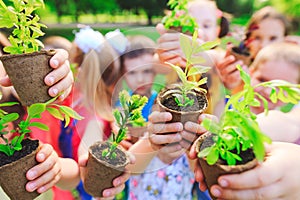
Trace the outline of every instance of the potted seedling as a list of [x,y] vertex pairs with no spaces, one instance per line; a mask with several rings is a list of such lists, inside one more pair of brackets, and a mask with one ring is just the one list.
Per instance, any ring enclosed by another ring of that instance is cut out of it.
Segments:
[[208,107],[207,91],[206,83],[208,78],[201,76],[211,68],[200,64],[205,63],[205,59],[201,56],[199,54],[210,49],[218,44],[218,41],[209,42],[199,45],[197,41],[197,33],[195,30],[192,40],[187,36],[181,33],[180,40],[180,45],[185,56],[186,60],[186,65],[184,69],[171,63],[167,63],[175,70],[181,82],[181,83],[172,84],[164,89],[158,94],[157,101],[161,111],[166,111],[171,113],[173,117],[171,122],[180,122],[185,123],[186,121],[190,121],[197,122],[200,114]]
[[[43,112],[47,111],[56,118],[65,121],[65,127],[69,124],[71,118],[80,120],[81,118],[77,113],[70,108],[65,106],[54,104],[55,98],[45,103],[35,103],[26,108],[27,112],[26,118],[19,120],[21,116],[16,112],[7,112],[1,109],[0,113],[0,183],[2,188],[9,197],[14,200],[21,200],[19,199],[29,200],[33,199],[39,195],[36,191],[32,192],[26,192],[25,186],[28,180],[26,178],[26,173],[29,169],[38,164],[35,157],[40,145],[39,141],[30,139],[29,135],[31,127],[36,127],[42,130],[48,131],[48,127],[43,123],[31,121],[40,118]],[[0,107],[14,106],[19,103],[13,102],[7,102],[0,104]],[[8,128],[8,124],[18,120],[18,123],[12,128]],[[24,108],[20,105],[20,109]],[[9,137],[6,135],[12,135]]]
[[252,31],[257,29],[259,27],[255,26],[248,29],[250,30],[245,34],[245,38],[237,45],[234,45],[231,49],[230,51],[231,55],[236,56],[234,57],[238,60],[242,60],[245,65],[250,66],[250,65],[252,61],[251,55],[249,50],[249,46],[250,44],[253,40],[250,36]]
[[40,28],[47,27],[43,24],[39,23],[39,16],[34,11],[45,6],[43,0],[10,0],[12,4],[8,6],[4,4],[3,0],[0,0],[0,28],[6,28],[10,29],[13,28],[12,34],[8,38],[11,44],[11,46],[4,47],[4,51],[9,54],[0,57],[6,71],[16,91],[20,98],[22,105],[26,106],[39,102],[46,102],[52,98],[48,94],[49,87],[44,83],[44,78],[52,69],[49,65],[49,59],[55,54],[55,50],[44,51],[39,49],[44,46],[41,41],[37,39],[44,34]]
[[124,90],[120,92],[119,96],[121,107],[120,109],[115,109],[113,113],[116,123],[119,128],[118,133],[115,135],[112,131],[112,136],[111,140],[100,142],[95,143],[89,147],[89,155],[86,168],[85,174],[83,180],[83,184],[86,192],[95,197],[101,197],[104,189],[113,187],[112,183],[113,179],[119,176],[123,173],[126,166],[129,162],[129,158],[127,154],[118,144],[124,139],[125,139],[129,124],[134,122],[135,123],[140,123],[144,121],[144,119],[142,116],[141,111],[143,107],[147,101],[147,97],[142,97],[139,95],[132,95],[131,97],[127,91]]
[[224,109],[224,111],[219,121],[209,119],[205,119],[201,124],[209,131],[198,138],[196,145],[196,149],[205,178],[206,183],[210,189],[213,184],[217,184],[217,180],[220,175],[224,174],[239,173],[255,167],[259,162],[263,162],[265,155],[265,143],[271,143],[271,139],[262,133],[256,120],[256,115],[251,112],[251,107],[260,106],[262,101],[266,115],[268,111],[268,100],[254,90],[258,87],[266,87],[271,89],[270,99],[274,104],[279,100],[283,102],[297,104],[300,99],[300,85],[288,83],[288,82],[280,80],[276,80],[260,83],[252,87],[250,81],[250,76],[238,66],[242,78],[245,84],[243,90],[231,96],[228,101]]
[[196,21],[194,17],[193,17],[188,14],[187,3],[188,5],[188,0],[169,0],[167,4],[170,7],[171,11],[162,19],[162,23],[166,29],[174,31],[180,32],[191,35],[194,33],[198,26]]

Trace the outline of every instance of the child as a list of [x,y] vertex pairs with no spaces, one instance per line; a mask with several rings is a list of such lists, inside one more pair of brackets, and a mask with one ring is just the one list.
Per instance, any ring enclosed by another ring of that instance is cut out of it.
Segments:
[[[95,31],[88,27],[86,27],[80,31],[75,40],[78,47],[84,47],[82,51],[83,55],[82,61],[79,62],[79,68],[78,75],[76,79],[76,85],[78,92],[77,96],[72,103],[73,108],[81,115],[85,118],[77,122],[71,127],[72,131],[71,142],[71,148],[67,149],[72,157],[80,162],[82,166],[85,166],[86,162],[81,162],[83,158],[87,158],[87,150],[90,145],[97,141],[107,140],[110,135],[112,130],[113,115],[112,114],[111,103],[112,95],[115,85],[120,77],[120,64],[118,52],[108,43],[114,38],[107,39],[99,32]],[[77,189],[79,190],[82,199],[90,199],[93,198],[84,191],[82,185],[79,185]],[[124,173],[119,179],[121,181],[117,188],[122,188],[122,183],[128,179],[128,173]],[[105,190],[104,193],[110,192],[110,196],[114,195],[113,190]],[[84,33],[88,33],[90,40],[85,40]],[[84,172],[84,167],[80,169]],[[117,181],[118,178],[114,180]]]
[[[283,80],[296,84],[300,84],[300,46],[296,44],[288,43],[284,42],[280,43],[272,44],[268,46],[263,48],[257,55],[253,63],[250,68],[250,72],[252,84],[257,84],[261,82],[272,80],[276,79]],[[297,108],[300,103],[293,108],[290,112],[286,113],[282,113],[281,111],[276,111],[284,104],[281,102],[276,103],[278,104],[273,104],[269,99],[270,94],[270,90],[259,88],[258,87],[257,91],[268,100],[268,106],[272,113],[272,114],[267,116],[259,115],[259,123],[263,131],[270,136],[273,140],[280,141],[299,143],[300,138],[299,125],[299,118],[300,120],[299,112],[297,112]],[[258,114],[264,111],[262,107],[253,107],[251,110]],[[287,121],[287,125],[283,126],[280,126],[281,122],[273,123],[278,120],[282,120]],[[283,131],[283,130],[287,133],[283,135],[275,134]],[[274,124],[269,124],[270,121]],[[269,120],[271,118],[274,120]],[[278,130],[284,129],[281,131]]]
[[[255,59],[256,55],[259,51],[259,50],[268,45],[275,42],[281,42],[285,40],[285,37],[288,33],[289,26],[288,22],[284,16],[271,7],[264,7],[253,14],[253,15],[249,21],[246,32],[247,34],[247,39],[248,47],[252,60]],[[241,60],[237,60],[234,56],[230,55],[229,51],[225,54],[225,58],[218,62],[216,66],[221,79],[225,87],[230,90],[234,93],[238,91],[242,88],[242,82],[240,77],[239,72],[236,68],[237,63],[238,64],[242,65],[244,69],[249,68]]]
[[[188,10],[190,15],[195,18],[198,26],[198,42],[202,43],[215,40],[218,38],[226,35],[228,31],[229,26],[228,22],[221,12],[217,7],[215,1],[203,0],[195,0],[188,3]],[[208,77],[209,99],[210,103],[208,108],[205,112],[217,114],[215,115],[219,115],[222,107],[224,107],[223,96],[223,88],[220,80],[215,68],[215,63],[224,57],[225,53],[221,48],[217,48],[201,54],[204,58],[206,62],[201,64],[213,67],[207,74],[204,75]],[[162,24],[157,24],[157,30],[161,35],[158,41],[158,54],[161,62],[169,62],[180,66],[184,68],[186,64],[184,56],[181,49],[179,41],[180,33],[169,33],[164,29]],[[223,23],[226,21],[228,23]],[[221,25],[221,21],[223,22]]]
[[[158,151],[158,155],[152,159],[146,169],[140,171],[136,170],[132,171],[133,175],[130,179],[128,189],[129,190],[128,199],[163,199],[168,198],[172,199],[177,198],[191,199],[191,192],[193,184],[193,178],[186,155],[182,151],[182,156],[180,156],[173,162],[164,161],[164,154]],[[148,97],[148,102],[142,111],[144,117],[148,122],[148,117],[151,112],[157,93],[158,92],[153,91],[153,87],[155,74],[155,65],[160,64],[155,59],[155,54],[156,46],[155,42],[145,36],[139,35],[128,37],[129,44],[126,52],[122,57],[122,68],[124,71],[124,78],[132,94],[144,95]],[[134,148],[138,154],[142,151],[136,150],[139,143],[137,143],[128,149],[132,152]],[[141,138],[140,140],[145,140],[145,138]]]

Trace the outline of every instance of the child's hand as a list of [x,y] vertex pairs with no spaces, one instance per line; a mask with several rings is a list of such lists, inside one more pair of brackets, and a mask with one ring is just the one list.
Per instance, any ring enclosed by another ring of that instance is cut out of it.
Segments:
[[36,156],[36,160],[40,163],[27,171],[26,176],[29,181],[26,185],[26,189],[28,192],[32,192],[36,190],[39,194],[45,192],[55,185],[60,179],[61,177],[61,164],[59,160],[59,158],[57,154],[53,149],[53,147],[49,144],[42,144],[41,149],[37,152]]
[[55,54],[50,60],[50,66],[55,69],[47,75],[44,80],[46,84],[46,85],[51,86],[48,92],[50,96],[54,97],[59,94],[62,93],[59,97],[60,102],[61,101],[66,97],[68,96],[71,91],[73,82],[74,82],[74,78],[72,73],[70,69],[70,65],[68,59],[68,52],[62,49],[56,49],[56,53]]
[[158,155],[161,161],[168,164],[173,162],[173,160],[181,156],[185,151],[180,144],[182,137],[180,133],[183,129],[183,125],[179,122],[173,123],[165,123],[171,120],[172,116],[169,112],[161,112],[153,111],[149,117],[149,123],[148,128],[149,136],[149,140],[154,150],[159,150]]
[[[125,171],[118,177],[116,177],[113,181],[113,183],[114,187],[107,189],[104,190],[102,195],[104,196],[101,198],[97,198],[95,199],[101,200],[112,199],[125,188],[125,182],[129,179],[130,175],[130,173],[126,168]],[[86,154],[80,156],[79,161],[78,163],[81,168],[81,177],[84,177],[85,172],[85,168],[87,164],[88,156],[87,152]],[[135,159],[133,155],[129,153],[128,153],[130,161],[130,164],[134,164],[135,163]]]
[[[70,65],[68,59],[68,52],[62,49],[56,49],[56,53],[55,54],[50,60],[50,66],[55,69],[47,75],[44,80],[45,84],[49,86],[51,86],[48,91],[49,95],[53,97],[61,93],[61,94],[58,99],[59,100],[61,101],[68,96],[71,91],[73,82],[74,82],[74,78],[72,73],[70,69]],[[0,85],[3,86],[7,87],[12,85],[10,80],[8,76],[5,76],[0,78]]]
[[168,62],[177,65],[184,67],[186,65],[186,61],[183,59],[184,55],[181,49],[179,40],[180,36],[180,33],[171,33],[167,32],[167,31],[162,24],[158,24],[156,27],[157,30],[160,34],[161,35],[157,41],[158,45],[157,51],[159,58],[162,63]]
[[245,66],[242,60],[236,60],[236,58],[232,55],[230,53],[230,46],[227,50],[225,57],[221,61],[217,62],[216,67],[216,68],[221,80],[226,88],[230,90],[235,90],[239,88],[243,85],[243,82],[240,76],[240,72],[239,71],[236,67],[238,65],[240,65],[245,69],[249,67]]

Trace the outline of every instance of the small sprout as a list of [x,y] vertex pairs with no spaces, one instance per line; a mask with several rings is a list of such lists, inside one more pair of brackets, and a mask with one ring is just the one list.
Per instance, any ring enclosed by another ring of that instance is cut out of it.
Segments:
[[142,115],[142,110],[144,106],[147,102],[148,101],[147,97],[138,95],[134,95],[130,96],[128,92],[124,90],[120,92],[119,97],[120,102],[121,106],[121,110],[116,109],[113,111],[113,115],[115,119],[115,121],[119,128],[118,132],[116,135],[113,131],[112,134],[112,141],[107,143],[110,147],[102,152],[102,156],[108,158],[113,159],[117,156],[116,155],[115,151],[120,142],[126,138],[126,135],[128,130],[128,126],[133,124],[138,125],[143,125],[145,124],[145,120]]
[[300,99],[300,85],[292,84],[282,80],[276,80],[260,83],[254,86],[251,86],[250,77],[240,66],[236,66],[240,72],[242,79],[245,84],[243,90],[231,96],[225,106],[223,113],[219,122],[208,119],[204,119],[202,124],[213,136],[214,144],[210,147],[204,149],[198,153],[198,157],[206,157],[207,163],[211,165],[215,163],[220,159],[226,161],[228,165],[236,165],[237,161],[241,161],[240,152],[252,149],[258,161],[264,161],[265,153],[264,143],[271,143],[271,139],[262,132],[256,120],[256,115],[249,110],[251,106],[257,107],[261,104],[259,100],[263,101],[264,110],[267,115],[268,111],[268,101],[254,90],[258,87],[265,87],[273,89],[272,90],[270,99],[275,103],[279,100],[288,103],[298,103]]

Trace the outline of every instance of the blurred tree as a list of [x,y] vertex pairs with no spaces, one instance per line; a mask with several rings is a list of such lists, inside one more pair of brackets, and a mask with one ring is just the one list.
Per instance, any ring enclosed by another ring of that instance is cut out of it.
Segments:
[[73,0],[48,0],[44,2],[47,6],[51,8],[51,11],[56,12],[57,19],[58,23],[61,23],[61,20],[62,16],[67,15],[73,15],[75,14],[76,6]]
[[298,0],[269,0],[270,3],[279,11],[286,14],[286,15],[291,21],[293,25],[294,30],[298,31],[299,33],[300,23],[300,1]]
[[156,16],[160,16],[163,15],[163,12],[166,7],[167,1],[168,0],[146,0],[148,1],[142,0],[126,0],[128,1],[122,0],[116,0],[120,8],[121,9],[131,11],[135,13],[135,14],[139,14],[139,11],[142,10],[146,13],[148,21],[148,25],[152,25],[153,24],[152,19],[152,17]]
[[119,9],[119,7],[115,0],[106,0],[99,3],[99,0],[84,0],[86,1],[78,0],[74,0],[76,3],[77,8],[78,12],[78,15],[83,13],[86,14],[92,14],[95,16],[100,13],[107,13],[111,14],[115,12]]
[[218,8],[233,15],[233,16],[238,17],[245,15],[250,15],[253,13],[254,9],[254,4],[255,0],[216,0],[216,1]]

